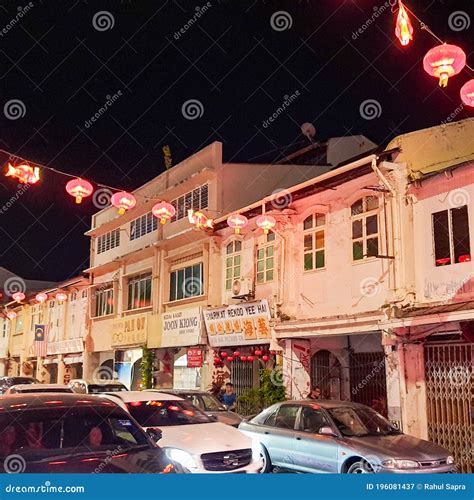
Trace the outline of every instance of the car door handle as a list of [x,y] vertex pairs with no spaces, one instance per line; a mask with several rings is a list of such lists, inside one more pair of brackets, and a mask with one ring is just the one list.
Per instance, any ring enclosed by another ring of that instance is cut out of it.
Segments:
[[264,431],[264,434],[268,435],[271,433],[268,431]]
[[299,437],[296,437],[296,440],[300,440],[303,438]]

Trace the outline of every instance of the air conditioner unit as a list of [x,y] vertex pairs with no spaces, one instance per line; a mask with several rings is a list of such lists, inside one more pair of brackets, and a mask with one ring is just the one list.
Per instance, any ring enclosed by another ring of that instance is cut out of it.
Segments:
[[232,298],[245,298],[254,296],[252,280],[248,278],[241,278],[233,281],[232,286]]

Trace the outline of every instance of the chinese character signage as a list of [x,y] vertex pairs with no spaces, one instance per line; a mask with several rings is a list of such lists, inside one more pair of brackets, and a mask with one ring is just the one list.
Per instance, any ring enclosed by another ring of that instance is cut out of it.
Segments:
[[196,348],[192,347],[194,348],[188,348],[187,351],[187,367],[190,368],[199,368],[203,366],[203,350],[200,348]]
[[270,313],[268,303],[265,299],[257,302],[245,303],[214,309],[204,309],[204,319],[209,339],[209,343],[212,347],[250,344],[269,343],[271,339],[271,331],[269,323],[270,317]]
[[147,338],[147,315],[138,315],[123,318],[119,320],[114,321],[112,325],[112,347],[141,345],[146,344]]
[[202,315],[201,308],[186,308],[162,314],[161,319],[161,328],[162,332],[161,341],[161,347],[182,347],[202,344]]

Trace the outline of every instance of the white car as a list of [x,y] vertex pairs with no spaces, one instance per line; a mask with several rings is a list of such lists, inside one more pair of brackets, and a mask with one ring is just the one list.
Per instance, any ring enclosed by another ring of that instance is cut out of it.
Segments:
[[129,391],[103,395],[116,403],[130,413],[146,431],[158,441],[161,448],[166,450],[170,459],[180,463],[192,473],[259,473],[263,466],[260,452],[260,445],[254,444],[251,439],[235,428],[213,420],[198,408],[182,398],[171,394],[134,391]]
[[67,386],[63,385],[53,384],[35,384],[19,384],[11,386],[5,393],[5,395],[17,394],[38,393],[73,393],[73,390]]

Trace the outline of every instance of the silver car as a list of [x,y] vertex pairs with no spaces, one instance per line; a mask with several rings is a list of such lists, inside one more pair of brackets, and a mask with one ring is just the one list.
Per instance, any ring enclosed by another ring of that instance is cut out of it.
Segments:
[[240,424],[239,429],[260,443],[264,465],[263,472],[269,472],[274,468],[287,471],[321,473],[442,473],[455,471],[454,459],[447,450],[436,444],[403,434],[393,426],[389,421],[372,409],[364,405],[342,401],[306,401],[289,401],[273,405],[249,421],[245,421]]

